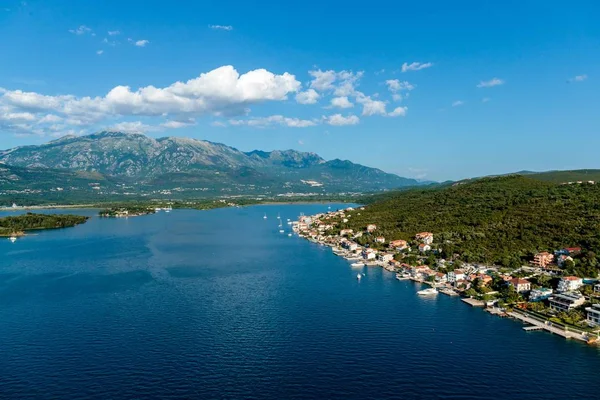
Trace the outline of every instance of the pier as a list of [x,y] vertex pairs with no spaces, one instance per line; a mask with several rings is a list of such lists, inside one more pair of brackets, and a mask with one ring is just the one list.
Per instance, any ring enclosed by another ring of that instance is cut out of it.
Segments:
[[508,312],[509,316],[531,325],[523,328],[525,331],[544,330],[568,339],[576,339],[587,343],[589,339],[587,335],[579,331],[555,325],[551,322],[543,320],[533,316],[524,314],[516,311]]
[[485,302],[471,298],[463,298],[462,301],[468,304],[473,307],[483,307],[485,306]]

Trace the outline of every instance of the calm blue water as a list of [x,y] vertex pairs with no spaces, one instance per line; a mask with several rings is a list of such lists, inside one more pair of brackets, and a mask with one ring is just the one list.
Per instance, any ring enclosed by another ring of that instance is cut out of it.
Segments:
[[[0,240],[0,398],[105,399],[109,398],[294,399],[316,398],[357,399],[380,398],[415,399],[486,399],[490,398],[547,399],[599,399],[598,378],[600,351],[541,332],[527,333],[514,321],[494,317],[443,295],[430,299],[416,296],[417,284],[396,281],[393,275],[378,268],[365,269],[366,276],[360,283],[348,262],[333,255],[330,250],[297,238],[279,234],[275,217],[279,211],[283,220],[327,209],[325,205],[291,205],[196,211],[183,210],[129,219],[91,219],[87,224],[69,229],[45,232],[16,241]],[[77,213],[95,215],[94,211],[78,209]]]

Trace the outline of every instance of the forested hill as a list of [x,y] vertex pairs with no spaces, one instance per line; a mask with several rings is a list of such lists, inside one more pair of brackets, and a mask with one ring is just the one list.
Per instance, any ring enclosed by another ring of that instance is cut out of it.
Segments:
[[561,185],[537,180],[523,176],[509,176],[494,178],[487,178],[443,188],[417,189],[401,192],[382,201],[371,204],[359,216],[357,212],[350,218],[347,228],[362,229],[371,222],[378,225],[377,233],[389,240],[398,239],[412,240],[416,232],[429,231],[435,234],[436,247],[441,247],[447,256],[457,252],[464,261],[495,263],[506,265],[516,265],[539,251],[558,249],[565,247],[580,246],[586,250],[600,253],[600,184],[583,184]]

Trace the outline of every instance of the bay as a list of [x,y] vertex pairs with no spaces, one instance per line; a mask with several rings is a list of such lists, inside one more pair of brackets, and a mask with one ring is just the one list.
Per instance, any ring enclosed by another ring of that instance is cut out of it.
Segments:
[[[0,240],[0,398],[104,399],[108,398],[295,399],[432,399],[599,399],[597,381],[600,359],[599,349],[540,332],[523,332],[521,323],[492,316],[450,297],[423,298],[416,295],[419,285],[395,279],[394,275],[379,268],[364,268],[365,276],[360,282],[347,261],[332,254],[331,250],[288,234],[286,219],[327,210],[328,204],[298,204],[231,208],[206,211],[181,210],[127,219],[96,219],[96,210],[63,210],[57,211],[95,216],[87,223],[73,228],[42,232],[16,241]],[[279,234],[276,216],[281,214],[286,234]]]

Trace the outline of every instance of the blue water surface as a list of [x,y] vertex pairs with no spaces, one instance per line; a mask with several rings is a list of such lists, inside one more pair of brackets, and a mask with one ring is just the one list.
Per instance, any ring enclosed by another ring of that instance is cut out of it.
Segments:
[[[412,282],[395,280],[394,275],[375,267],[361,269],[367,275],[359,282],[349,262],[332,254],[331,250],[288,234],[286,219],[327,210],[328,204],[259,206],[205,211],[184,210],[126,219],[95,218],[96,210],[60,211],[94,216],[86,224],[72,228],[42,232],[15,241],[0,239],[0,398],[105,399],[163,398],[234,399],[541,399],[598,399],[599,349],[540,332],[524,332],[518,322],[489,315],[450,297],[423,298],[414,294],[421,288]],[[276,216],[280,212],[286,233],[280,235]]]

